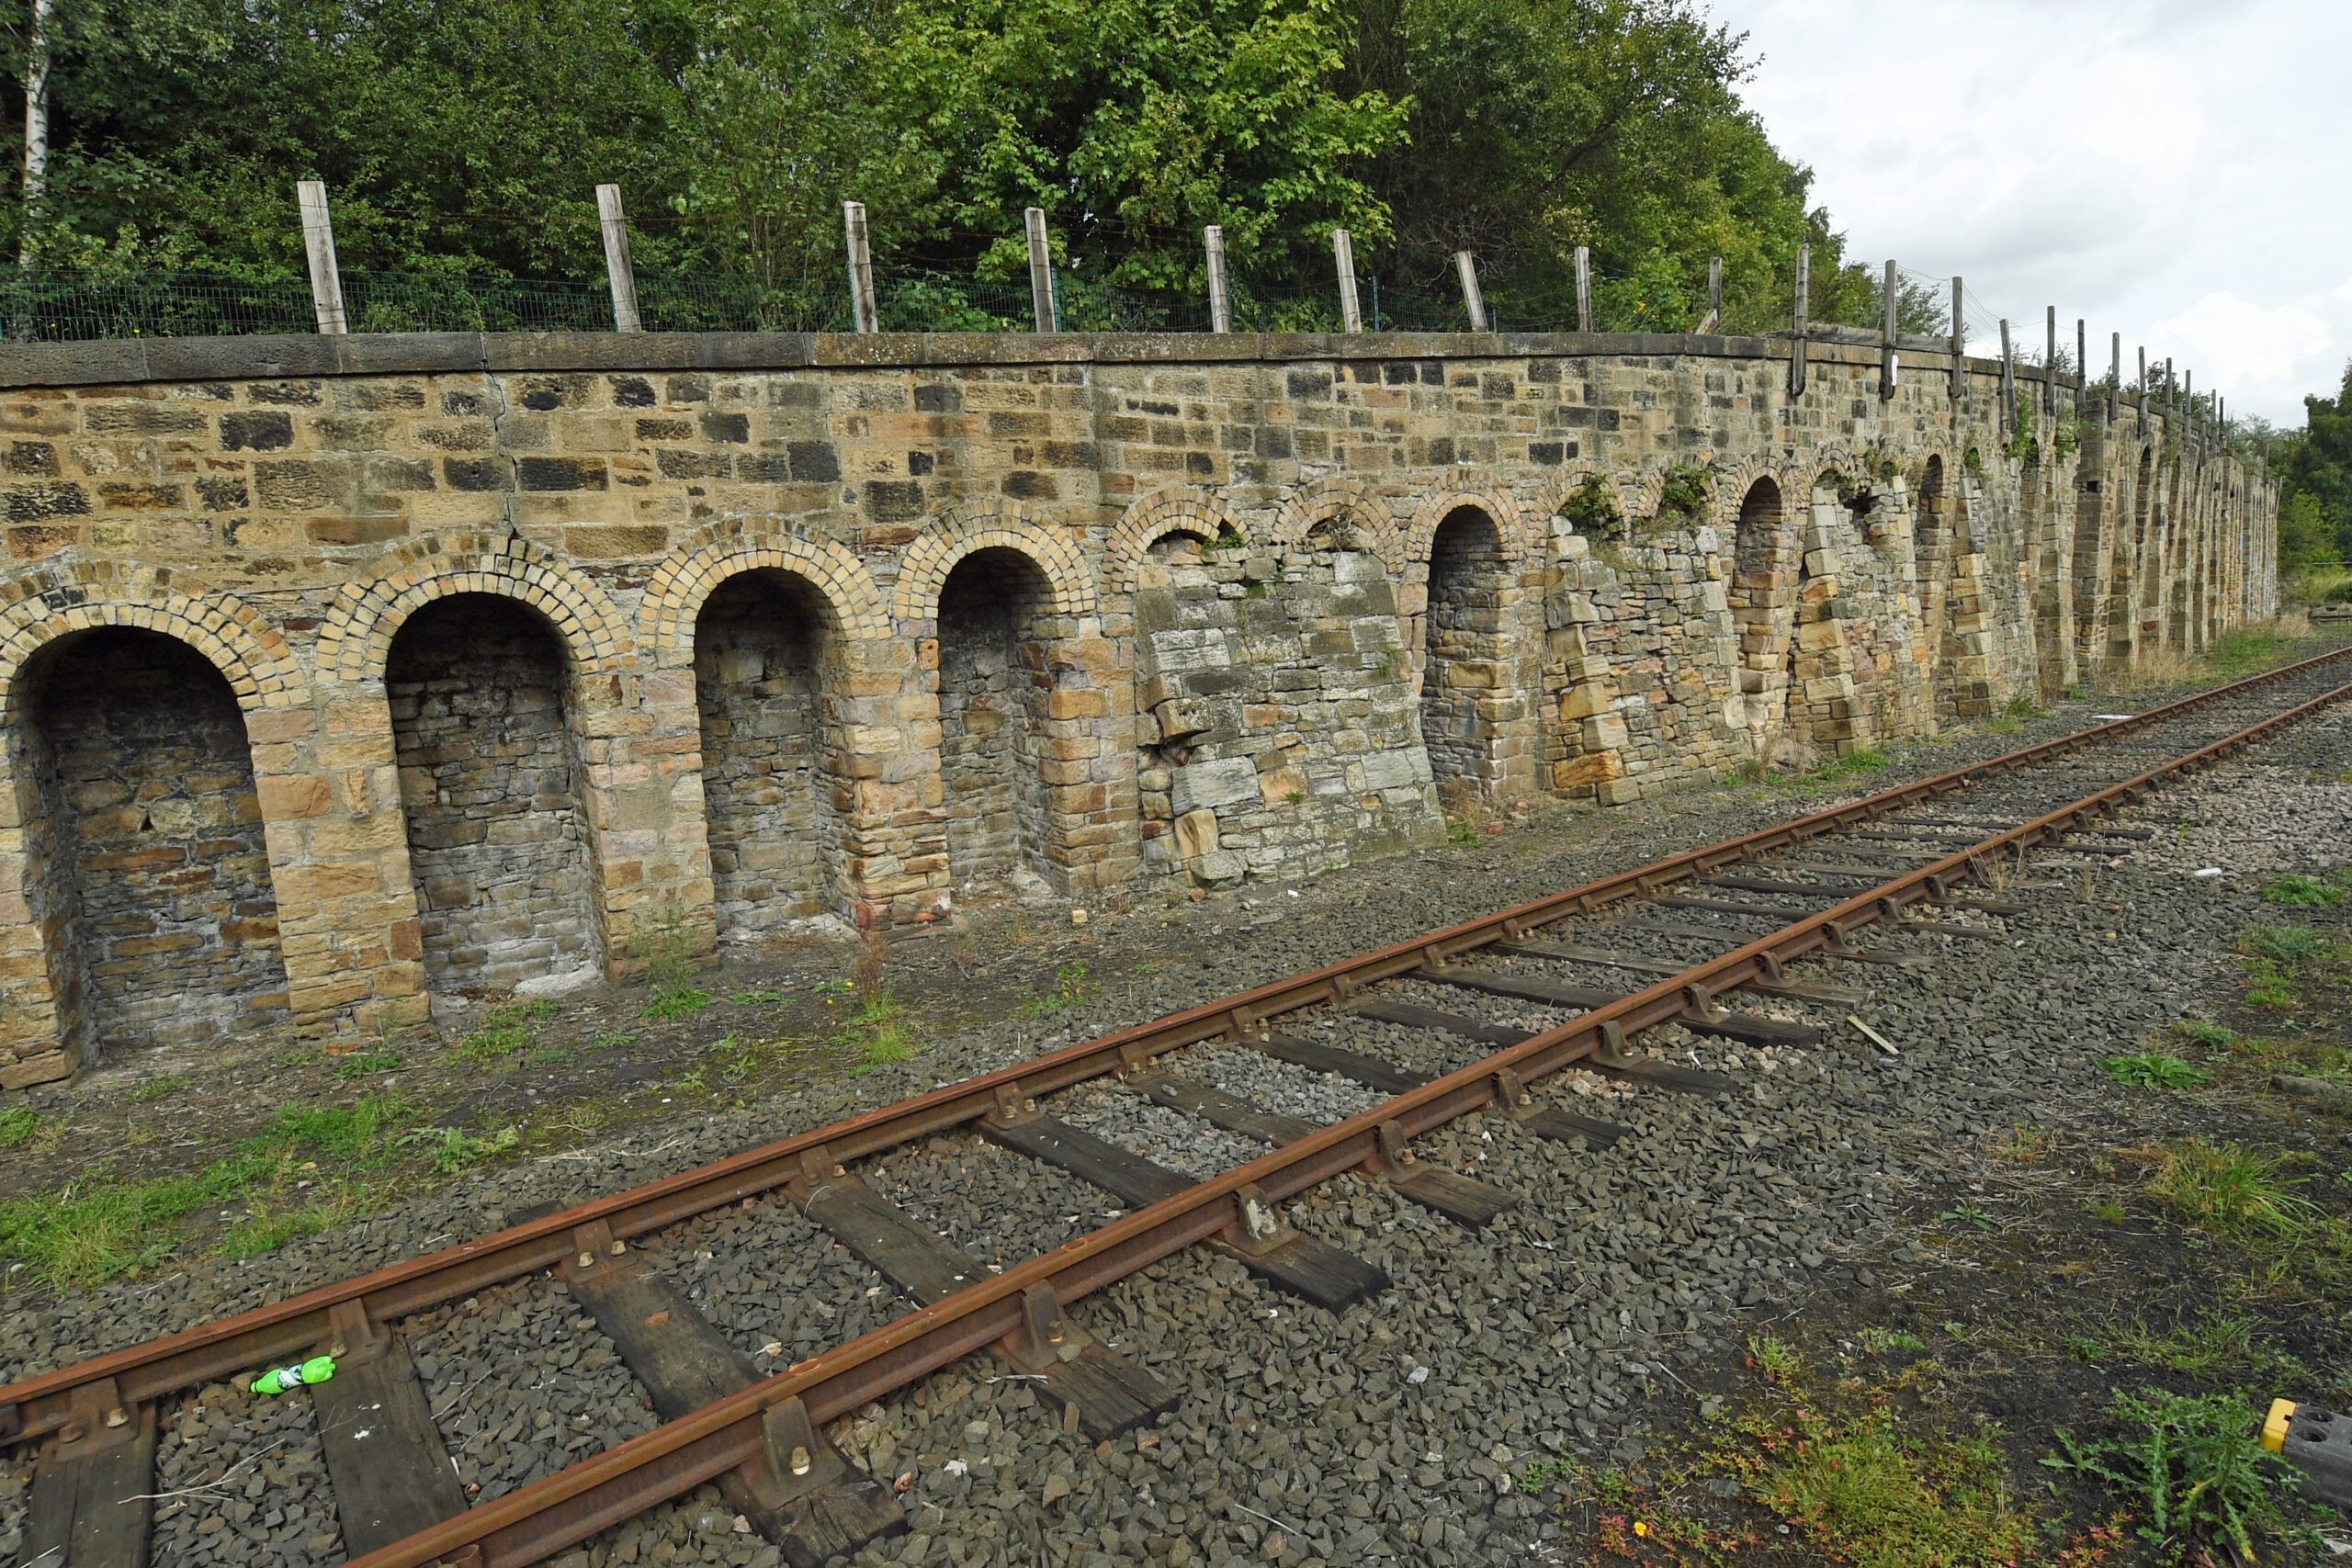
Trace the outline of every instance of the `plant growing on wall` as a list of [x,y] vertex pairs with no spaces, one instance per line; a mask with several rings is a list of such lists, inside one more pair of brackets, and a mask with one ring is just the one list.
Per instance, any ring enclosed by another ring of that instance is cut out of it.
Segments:
[[1662,479],[1657,518],[1662,522],[1674,520],[1697,521],[1704,516],[1712,502],[1714,483],[1712,472],[1704,468],[1678,465],[1667,469]]
[[1623,536],[1623,516],[1612,486],[1599,474],[1588,474],[1579,487],[1560,503],[1556,514],[1568,523],[1577,534],[1595,540],[1614,540]]

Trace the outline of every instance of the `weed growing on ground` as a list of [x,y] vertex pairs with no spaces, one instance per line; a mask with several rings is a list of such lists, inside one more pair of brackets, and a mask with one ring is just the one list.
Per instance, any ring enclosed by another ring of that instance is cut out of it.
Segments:
[[2170,1147],[2148,1181],[2149,1193],[2183,1219],[2211,1235],[2244,1241],[2297,1242],[2310,1238],[2328,1219],[2315,1204],[2293,1191],[2305,1179],[2284,1177],[2282,1158],[2198,1136]]
[[2329,907],[2341,903],[2346,896],[2344,888],[2333,882],[2298,874],[2290,874],[2276,880],[2262,889],[2261,896],[2266,901],[2286,907],[2305,908]]
[[509,1125],[486,1137],[472,1136],[457,1127],[428,1127],[411,1132],[398,1141],[404,1146],[420,1146],[429,1154],[433,1170],[441,1174],[454,1174],[493,1156],[513,1151],[520,1143],[519,1127]]
[[[1735,1478],[1750,1499],[1771,1511],[1826,1558],[1860,1568],[1984,1568],[2027,1560],[2036,1546],[2037,1520],[2012,1504],[2005,1484],[2006,1464],[1991,1427],[1960,1438],[1905,1427],[1893,1413],[1894,1390],[1935,1371],[1933,1361],[1913,1361],[1887,1386],[1872,1387],[1859,1379],[1842,1382],[1826,1397],[1809,1386],[1797,1351],[1765,1336],[1750,1339],[1751,1352],[1787,1404],[1775,1417],[1744,1416],[1733,1421],[1698,1467]],[[1890,1348],[1925,1348],[1914,1337],[1885,1335],[1882,1342]]]
[[783,999],[781,994],[772,990],[749,990],[736,993],[730,999],[737,1006],[758,1006],[777,1004]]
[[1458,845],[1476,845],[1479,840],[1479,835],[1474,825],[1460,818],[1449,816],[1444,818],[1445,835],[1448,840]]
[[133,1088],[130,1097],[133,1101],[146,1102],[164,1099],[187,1087],[187,1079],[175,1076],[165,1076],[141,1081]]
[[846,988],[859,998],[859,1010],[835,1039],[837,1043],[856,1049],[859,1063],[854,1073],[860,1076],[884,1066],[906,1061],[920,1054],[921,1044],[902,1021],[903,1009],[891,995],[884,976],[890,951],[887,941],[878,931],[869,930],[865,935]]
[[2212,1074],[2180,1058],[2158,1053],[2142,1053],[2106,1057],[2101,1065],[2111,1080],[2128,1086],[2168,1089],[2196,1088],[2210,1080]]
[[1024,1015],[1031,1016],[1081,1005],[1092,997],[1094,988],[1088,981],[1088,970],[1083,964],[1072,963],[1058,966],[1054,991],[1045,995],[1031,994],[1024,999],[1021,1010]]
[[2227,1028],[2206,1021],[2191,1019],[2183,1021],[2177,1026],[2183,1039],[2191,1044],[2209,1049],[2228,1049],[2236,1043],[2236,1036]]
[[1886,1329],[1875,1326],[1869,1326],[1858,1331],[1857,1339],[1865,1350],[1877,1356],[1897,1351],[1925,1352],[1928,1348],[1925,1341],[1906,1331]]
[[2054,1433],[2063,1453],[2041,1463],[2097,1477],[2145,1513],[2137,1532],[2176,1562],[2185,1557],[2200,1538],[2227,1545],[2246,1560],[2254,1559],[2253,1532],[2278,1527],[2277,1494],[2292,1481],[2274,1469],[2256,1436],[2261,1419],[2242,1396],[2232,1393],[2189,1396],[2154,1390],[2115,1393],[2107,1415],[2128,1428],[2126,1436],[2083,1443],[2061,1427]]
[[694,936],[683,908],[672,904],[652,919],[631,939],[634,954],[642,961],[651,995],[640,1016],[660,1020],[688,1018],[699,1014],[711,1001],[711,993],[692,984],[695,973]]
[[0,1112],[0,1148],[17,1148],[28,1143],[40,1129],[41,1121],[40,1113],[28,1105],[18,1104]]
[[529,1050],[534,1041],[533,1024],[536,1016],[529,1007],[495,1010],[485,1017],[482,1024],[452,1049],[459,1059],[481,1066],[501,1062]]
[[2150,1329],[2143,1318],[2124,1325],[2098,1331],[2086,1324],[2085,1332],[2068,1338],[2069,1355],[2085,1361],[2120,1360],[2162,1368],[2207,1380],[2234,1382],[2266,1374],[2290,1382],[2306,1371],[2296,1358],[2270,1351],[2256,1339],[2253,1325],[2244,1318],[2208,1309],[2193,1319],[2183,1319],[2160,1334]]
[[2293,972],[2297,966],[2331,954],[2335,945],[2325,934],[2300,926],[2256,926],[2243,933],[2239,943],[2248,985],[2245,1000],[2252,1006],[2276,1011],[2295,1009],[2301,1001]]
[[[61,1286],[86,1286],[153,1266],[179,1248],[178,1226],[203,1211],[241,1203],[250,1209],[218,1244],[229,1256],[244,1257],[339,1223],[372,1201],[379,1188],[352,1184],[394,1164],[399,1151],[413,1143],[415,1107],[401,1096],[379,1093],[344,1106],[282,1106],[262,1131],[198,1173],[138,1181],[119,1181],[96,1171],[57,1191],[0,1202],[0,1249],[45,1282]],[[471,1139],[465,1145],[476,1158],[514,1146],[513,1141]],[[435,1169],[454,1169],[435,1156]],[[317,1176],[321,1164],[331,1167],[332,1176]]]
[[336,1065],[335,1077],[340,1079],[350,1080],[380,1073],[399,1070],[403,1066],[403,1057],[398,1051],[363,1053],[342,1060]]

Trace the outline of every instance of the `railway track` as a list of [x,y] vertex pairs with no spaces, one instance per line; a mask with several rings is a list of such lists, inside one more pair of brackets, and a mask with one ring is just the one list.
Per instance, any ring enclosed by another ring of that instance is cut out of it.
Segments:
[[[1287,1224],[1285,1202],[1351,1170],[1462,1226],[1487,1225],[1518,1196],[1414,1155],[1414,1140],[1476,1111],[1556,1147],[1563,1162],[1626,1135],[1626,1128],[1537,1100],[1537,1086],[1573,1066],[1653,1092],[1724,1094],[1739,1080],[1644,1055],[1637,1037],[1661,1028],[1767,1048],[1816,1044],[1824,1029],[1784,1017],[1792,1001],[1842,1015],[1877,964],[1919,963],[1903,942],[1857,942],[1857,933],[1887,931],[1952,946],[2007,942],[2012,874],[2033,850],[2074,838],[2120,850],[2149,834],[2116,819],[2153,790],[2352,694],[2349,649],[1590,884],[1069,1047],[442,1251],[0,1389],[0,1442],[42,1444],[31,1495],[27,1564],[137,1564],[149,1561],[161,1405],[201,1384],[323,1353],[337,1359],[335,1377],[310,1388],[345,1551],[366,1568],[535,1562],[709,1481],[793,1563],[821,1563],[904,1523],[888,1478],[867,1476],[825,1439],[830,1422],[965,1356],[986,1352],[1060,1406],[1065,1430],[1107,1438],[1170,1409],[1179,1392],[1070,1321],[1069,1305],[1180,1249],[1205,1245],[1304,1303],[1338,1311],[1388,1288],[1381,1268]],[[498,1284],[552,1274],[614,1345],[663,1424],[508,1494],[469,1507],[401,1331],[401,1320]],[[765,1376],[641,1250],[646,1237],[700,1215],[780,1196],[911,1303],[885,1325]],[[1111,1195],[1125,1212],[1063,1246],[996,1270],[896,1202],[871,1175],[893,1153],[949,1131],[967,1131]],[[1198,1181],[1057,1115],[1057,1095],[1103,1084],[1268,1151]],[[1212,1042],[1360,1085],[1367,1108],[1321,1125],[1184,1074],[1183,1053]],[[1430,1054],[1369,1048],[1350,1032],[1394,1041],[1399,1030],[1444,1043],[1451,1070],[1424,1070]]]

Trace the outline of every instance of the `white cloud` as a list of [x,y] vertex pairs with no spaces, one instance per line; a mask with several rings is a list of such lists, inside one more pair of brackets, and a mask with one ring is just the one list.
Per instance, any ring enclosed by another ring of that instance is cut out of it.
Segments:
[[2208,295],[2179,315],[2156,321],[2151,331],[2158,342],[2180,344],[2175,358],[2207,367],[2211,383],[2226,392],[2233,387],[2256,389],[2272,396],[2296,387],[2313,390],[2314,373],[2332,383],[2335,378],[2326,372],[2339,340],[2320,308],[2334,303],[2338,320],[2352,314],[2346,307],[2352,298],[2341,290],[2311,303],[2298,302],[2265,309],[2225,290]]
[[2352,204],[2337,200],[2343,67],[2352,56],[2352,6],[2336,0],[2243,0],[2227,6],[2168,0],[1713,0],[1716,19],[1747,34],[1761,64],[1745,92],[1784,152],[1817,170],[1816,188],[1860,260],[1894,256],[1918,273],[1964,276],[1982,313],[2040,325],[2043,304],[2055,303],[2065,325],[2087,317],[2095,342],[2120,330],[2129,357],[2142,341],[2230,396],[2233,408],[2299,423],[2303,391],[2334,389],[2352,332],[2352,299],[2340,287],[2352,246]]

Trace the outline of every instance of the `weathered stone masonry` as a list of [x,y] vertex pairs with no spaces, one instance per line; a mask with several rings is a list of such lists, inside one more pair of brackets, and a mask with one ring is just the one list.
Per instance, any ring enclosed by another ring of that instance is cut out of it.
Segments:
[[2275,494],[2175,422],[2130,409],[2057,461],[2007,459],[1995,366],[1970,363],[1961,396],[1931,372],[1881,398],[1876,351],[1815,344],[1809,390],[1789,399],[1785,342],[1666,337],[607,337],[245,338],[0,350],[0,1085],[22,1087],[142,1044],[197,1043],[259,1019],[323,1031],[420,1019],[431,990],[498,993],[526,977],[637,964],[650,921],[703,946],[828,911],[867,924],[941,919],[967,888],[1024,869],[1066,892],[1298,875],[1431,841],[1444,813],[1552,793],[1625,802],[1789,737],[1836,752],[1966,718],[2272,612]]

